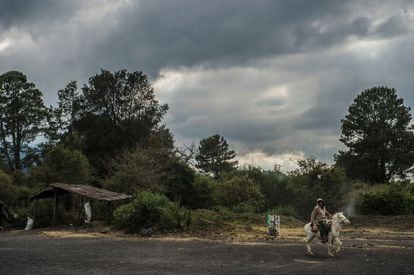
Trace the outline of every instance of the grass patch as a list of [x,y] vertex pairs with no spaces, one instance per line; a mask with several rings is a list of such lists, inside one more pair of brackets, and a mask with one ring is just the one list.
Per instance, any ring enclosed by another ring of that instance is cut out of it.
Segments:
[[[267,229],[266,224],[265,213],[235,213],[225,209],[220,209],[216,211],[202,209],[191,212],[191,226],[186,230],[188,234],[198,237],[216,239],[236,239],[240,240],[263,239],[271,238],[266,233]],[[282,233],[284,228],[290,228],[303,227],[304,223],[292,217],[281,216],[281,223]]]

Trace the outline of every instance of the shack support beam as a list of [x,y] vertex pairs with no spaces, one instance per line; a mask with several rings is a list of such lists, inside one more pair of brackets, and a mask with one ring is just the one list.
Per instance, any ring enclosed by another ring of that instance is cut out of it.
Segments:
[[54,205],[53,209],[52,224],[53,227],[56,226],[57,215],[57,211],[58,197],[58,193],[56,189],[54,189],[55,194],[54,195]]
[[38,200],[37,198],[34,202],[33,207],[33,220],[35,224],[37,211]]
[[78,211],[78,215],[77,226],[79,227],[81,223],[81,216],[83,205],[83,197],[81,196],[79,196],[79,202]]

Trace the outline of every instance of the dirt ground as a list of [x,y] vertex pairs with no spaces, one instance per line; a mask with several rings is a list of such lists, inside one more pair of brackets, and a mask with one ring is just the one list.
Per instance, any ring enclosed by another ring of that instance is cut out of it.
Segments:
[[14,231],[0,232],[0,274],[206,274],[316,274],[367,274],[414,274],[414,231],[409,228],[400,232],[386,228],[351,228],[344,230],[342,237],[343,249],[337,256],[331,258],[327,254],[327,247],[318,242],[313,243],[314,256],[307,256],[301,239],[303,235],[301,227],[285,228],[280,239],[257,238],[258,231],[253,228],[254,238],[224,237],[226,238],[214,237],[205,238],[180,235],[160,236],[149,238],[112,233],[89,232],[63,228],[51,230]]

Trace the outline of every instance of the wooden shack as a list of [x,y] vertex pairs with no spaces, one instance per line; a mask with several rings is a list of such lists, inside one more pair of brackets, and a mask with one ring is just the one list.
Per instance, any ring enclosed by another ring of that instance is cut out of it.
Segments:
[[[87,199],[92,202],[95,201],[107,202],[109,212],[108,216],[108,220],[112,214],[113,206],[115,202],[126,200],[132,198],[132,196],[126,194],[114,192],[100,188],[95,187],[90,185],[72,184],[56,183],[52,183],[50,188],[44,190],[30,198],[29,201],[35,201],[35,205],[37,200],[47,198],[54,198],[53,212],[52,217],[52,225],[55,226],[56,222],[59,197],[64,195],[71,194],[79,197],[78,218],[78,226],[80,223],[80,217],[83,206],[83,202]],[[36,204],[34,209],[33,218],[35,218],[36,214]]]

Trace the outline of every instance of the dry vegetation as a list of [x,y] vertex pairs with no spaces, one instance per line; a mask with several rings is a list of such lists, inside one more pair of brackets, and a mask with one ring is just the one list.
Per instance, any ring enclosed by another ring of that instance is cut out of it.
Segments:
[[[276,238],[266,235],[265,215],[253,214],[233,214],[229,217],[224,213],[205,210],[193,213],[193,221],[191,226],[185,230],[181,230],[173,232],[159,232],[151,236],[151,238],[167,240],[178,240],[183,241],[187,240],[204,239],[221,241],[240,242],[264,242],[282,240],[301,241],[304,236],[303,228],[304,222],[291,217],[281,216],[281,235]],[[351,224],[344,227],[341,233],[342,239],[365,240],[383,238],[395,239],[398,238],[414,238],[414,216],[361,216],[351,218]],[[140,234],[125,234],[121,231],[111,229],[108,227],[97,225],[94,227],[83,228],[63,227],[36,231],[45,236],[55,238],[78,238],[76,237],[126,239],[143,238]]]

